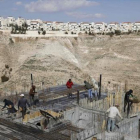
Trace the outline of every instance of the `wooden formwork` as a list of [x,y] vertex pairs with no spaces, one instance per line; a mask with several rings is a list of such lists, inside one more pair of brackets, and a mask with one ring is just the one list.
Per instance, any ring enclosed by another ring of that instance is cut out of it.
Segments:
[[[104,98],[104,99],[96,101],[91,101],[93,102],[88,101],[88,99],[87,98],[83,99],[80,100],[80,106],[90,109],[100,110],[105,111],[110,107],[116,104],[119,105],[119,108],[118,108],[121,114],[123,115],[124,113],[124,99],[125,93],[124,91],[120,89],[121,90],[117,90],[116,93],[108,93],[107,97]],[[140,103],[133,103],[132,107],[130,111],[130,116],[138,114],[140,111]]]

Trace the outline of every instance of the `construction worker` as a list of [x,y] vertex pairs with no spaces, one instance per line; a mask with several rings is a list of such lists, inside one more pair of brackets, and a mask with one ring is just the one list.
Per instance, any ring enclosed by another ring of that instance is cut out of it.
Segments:
[[93,96],[92,85],[91,85],[86,81],[84,81],[86,89],[88,90],[88,97],[91,101],[93,98]]
[[66,84],[66,85],[68,89],[68,97],[72,97],[72,91],[73,81],[72,83],[71,79],[69,79]]
[[35,89],[36,88],[33,84],[32,86],[29,93],[30,103],[31,105],[34,104],[34,101]]
[[108,113],[108,117],[107,126],[107,130],[108,132],[112,131],[113,133],[114,130],[116,119],[117,114],[122,120],[122,117],[118,109],[116,109],[120,106],[116,105],[111,107],[105,112]]
[[4,99],[3,102],[5,103],[2,109],[2,110],[7,107],[8,111],[8,116],[10,113],[14,113],[18,111],[14,108],[14,106],[13,102],[9,101],[11,100]]
[[24,94],[21,94],[20,97],[21,97],[18,103],[18,110],[22,112],[22,116],[23,120],[26,113],[27,107],[26,106],[27,104],[29,108],[30,106],[30,105],[27,100],[27,99],[24,98]]
[[124,99],[124,113],[127,105],[127,118],[129,116],[130,108],[131,107],[133,103],[130,99],[130,97],[134,97],[133,96],[132,92],[133,94],[133,90],[130,89],[130,90],[126,92]]

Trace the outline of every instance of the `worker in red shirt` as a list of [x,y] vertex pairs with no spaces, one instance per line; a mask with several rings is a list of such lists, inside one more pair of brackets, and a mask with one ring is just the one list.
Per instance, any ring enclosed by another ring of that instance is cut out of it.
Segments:
[[72,97],[72,89],[73,83],[70,78],[67,83],[66,84],[66,85],[68,89],[68,97]]

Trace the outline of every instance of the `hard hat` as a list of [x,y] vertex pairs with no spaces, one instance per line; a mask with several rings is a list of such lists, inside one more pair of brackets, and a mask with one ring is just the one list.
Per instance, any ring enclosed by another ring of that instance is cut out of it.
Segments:
[[24,97],[24,94],[19,95],[22,97]]

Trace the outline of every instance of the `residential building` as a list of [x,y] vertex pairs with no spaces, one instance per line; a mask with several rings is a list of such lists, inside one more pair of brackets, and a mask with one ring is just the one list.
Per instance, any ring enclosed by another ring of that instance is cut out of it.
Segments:
[[86,22],[82,22],[81,24],[80,22],[80,30],[83,31],[90,31],[90,23]]
[[62,31],[68,31],[69,29],[69,23],[67,22],[68,23],[63,23],[63,27]]
[[7,19],[6,19],[2,17],[0,17],[0,29],[4,30],[8,29],[7,24],[8,26],[8,22]]
[[53,22],[51,21],[44,21],[41,28],[48,31],[51,31],[53,27]]
[[132,29],[133,23],[129,22],[124,22],[120,24],[120,28],[121,32],[125,33],[126,32],[132,31]]
[[25,21],[25,19],[20,17],[18,17],[16,21],[16,23],[18,26],[22,26],[22,25]]
[[79,27],[79,26],[77,22],[70,22],[69,21],[68,26],[69,31],[78,31]]
[[108,24],[107,27],[106,32],[113,32],[114,34],[115,30],[120,30],[120,26],[118,22],[112,22]]
[[2,27],[3,17],[0,17],[0,29]]
[[31,20],[30,25],[30,30],[38,30],[40,26],[40,25],[39,21],[35,20]]
[[32,20],[28,19],[26,21],[27,27],[28,25],[27,30],[29,30],[31,29],[31,21]]
[[13,25],[11,24],[15,24],[15,20],[16,21],[14,17],[10,16],[8,17],[7,18],[8,26]]
[[94,29],[95,33],[104,33],[105,32],[107,28],[107,24],[103,22],[98,22],[96,23],[95,24],[95,31]]
[[94,32],[95,28],[95,24],[96,23],[92,22],[90,24],[90,32]]
[[132,29],[135,33],[136,32],[140,31],[140,20],[139,22],[135,22],[133,25]]
[[53,22],[53,26],[52,30],[59,31],[63,29],[64,23],[62,22]]

